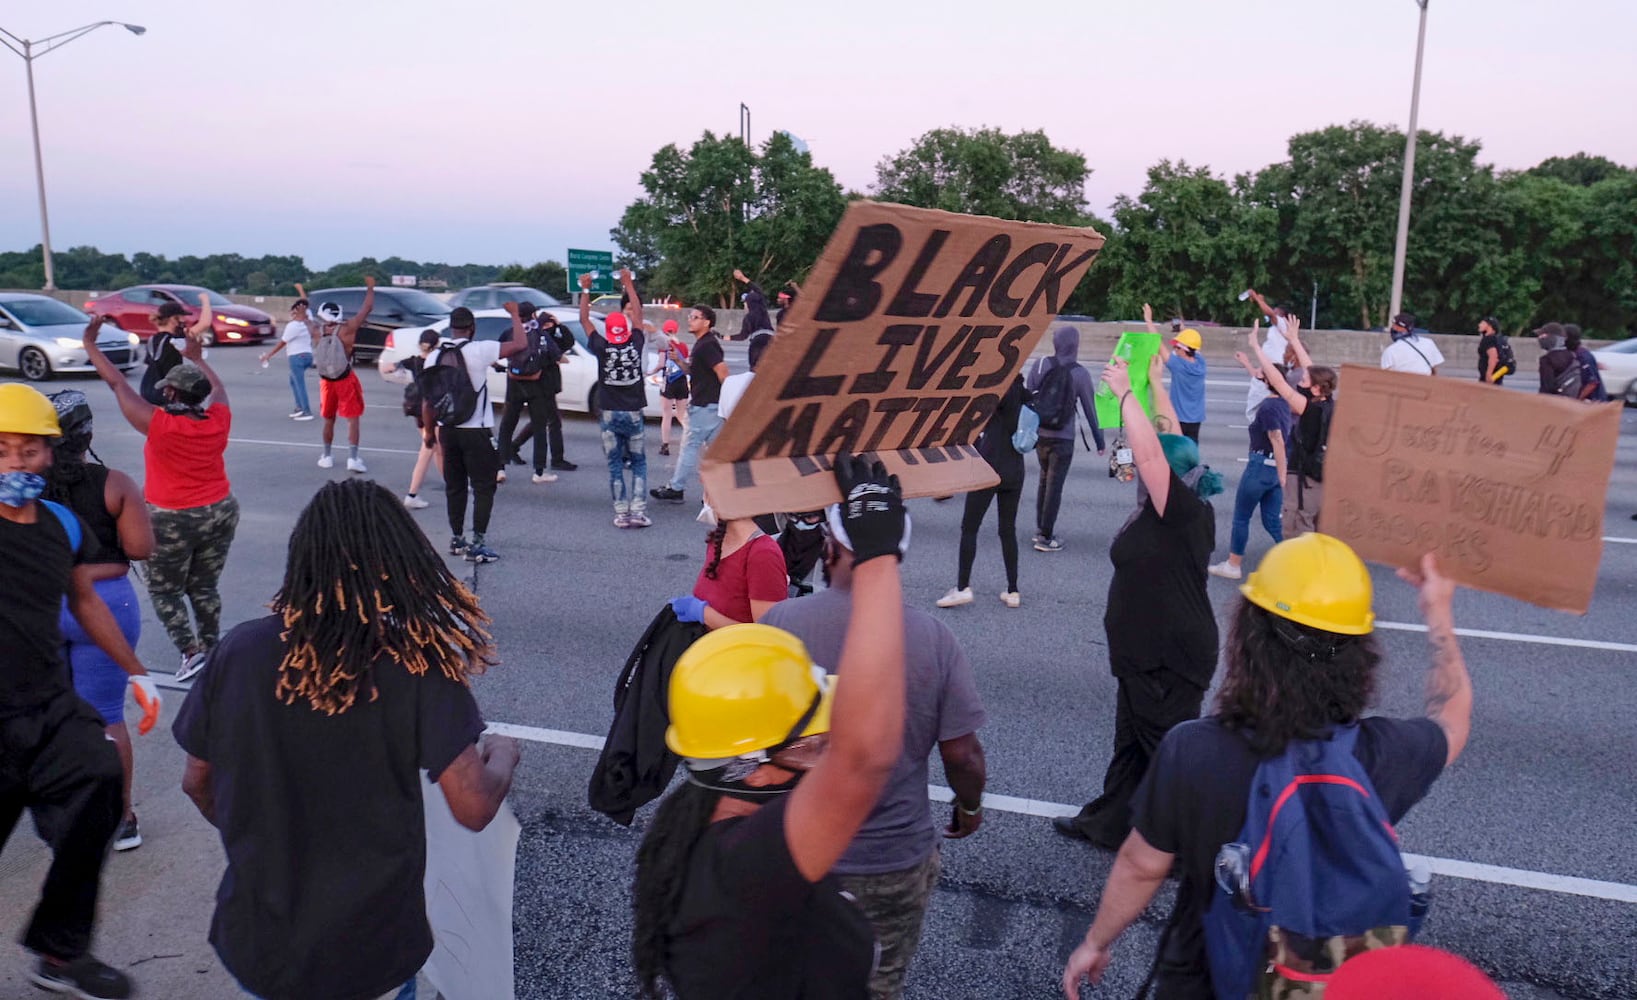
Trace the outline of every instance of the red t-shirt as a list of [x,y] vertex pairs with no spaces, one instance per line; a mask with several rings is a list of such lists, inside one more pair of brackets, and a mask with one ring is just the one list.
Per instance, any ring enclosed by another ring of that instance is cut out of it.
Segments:
[[214,403],[205,412],[204,420],[156,409],[152,417],[144,450],[146,469],[144,495],[147,502],[164,509],[177,510],[211,505],[227,498],[231,491],[225,468],[224,455],[231,426],[231,414],[228,406]]
[[[752,621],[751,601],[778,602],[789,596],[788,572],[782,550],[774,539],[764,534],[758,534],[737,550],[723,557],[717,568],[716,579],[709,579],[702,568],[692,593],[718,612],[738,622],[747,623]],[[707,542],[706,553],[707,566],[715,548]]]

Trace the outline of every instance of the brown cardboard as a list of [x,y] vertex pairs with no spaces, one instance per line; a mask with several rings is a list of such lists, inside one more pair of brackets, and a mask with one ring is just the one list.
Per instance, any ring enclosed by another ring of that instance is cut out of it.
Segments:
[[1602,547],[1602,515],[1619,432],[1620,405],[1582,403],[1558,397],[1526,394],[1471,382],[1343,365],[1324,467],[1325,494],[1320,529],[1347,541],[1363,558],[1399,567],[1417,565],[1423,552],[1436,549],[1443,571],[1464,585],[1512,596],[1541,606],[1584,614],[1593,594]]
[[724,518],[815,509],[840,499],[828,460],[840,452],[870,452],[898,476],[907,497],[951,494],[995,485],[999,478],[973,447],[977,435],[1105,241],[1092,229],[1012,222],[857,200],[850,205],[791,310],[781,317],[777,338],[760,361],[756,376],[702,460],[700,473],[713,508]]

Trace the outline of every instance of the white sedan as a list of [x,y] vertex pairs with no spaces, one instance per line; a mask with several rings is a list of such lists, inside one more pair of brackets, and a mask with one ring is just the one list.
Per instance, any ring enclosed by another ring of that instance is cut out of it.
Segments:
[[[586,347],[587,333],[580,325],[577,308],[555,307],[541,311],[550,313],[573,334],[577,345],[568,355],[568,362],[560,366],[563,388],[558,397],[559,407],[564,410],[596,414],[600,408],[596,401],[597,361]],[[418,353],[419,338],[423,330],[430,329],[442,337],[447,335],[448,320],[441,320],[428,327],[411,327],[394,330],[387,337],[378,365],[386,380],[396,382],[401,380],[392,370],[401,361]],[[510,316],[502,309],[474,310],[476,340],[498,340],[511,326]],[[503,367],[497,367],[488,377],[489,396],[496,406],[503,405],[506,395],[506,375]],[[660,402],[658,375],[645,380],[647,403],[644,412],[646,417],[659,418]],[[657,355],[650,350],[645,357],[644,370],[652,370],[657,364]],[[591,321],[600,333],[602,318],[594,313]]]
[[1607,392],[1612,400],[1623,400],[1630,405],[1637,405],[1637,338],[1632,338],[1591,352],[1597,362]]

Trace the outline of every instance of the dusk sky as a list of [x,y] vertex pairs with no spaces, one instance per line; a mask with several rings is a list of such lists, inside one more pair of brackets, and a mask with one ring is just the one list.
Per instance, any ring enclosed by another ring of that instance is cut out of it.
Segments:
[[[751,106],[756,141],[781,128],[800,136],[846,188],[869,191],[877,162],[936,126],[1043,128],[1056,144],[1084,152],[1093,170],[1086,193],[1094,211],[1141,189],[1146,169],[1161,158],[1184,159],[1229,175],[1284,159],[1288,135],[1358,118],[1402,126],[1407,121],[1417,21],[1414,0],[1163,0],[1045,4],[836,0],[807,5],[696,0],[599,4],[399,0],[62,0],[0,7],[0,28],[35,39],[99,19],[122,19],[147,26],[143,37],[105,27],[35,63],[54,246],[94,245],[108,252],[299,254],[314,268],[364,256],[484,263],[562,259],[566,247],[604,248],[653,151],[670,141],[687,146],[706,129],[735,134],[740,101]],[[1432,0],[1420,125],[1482,141],[1485,161],[1510,169],[1581,150],[1636,165],[1637,5],[1629,0]],[[39,242],[23,62],[0,52],[0,249],[19,250]]]

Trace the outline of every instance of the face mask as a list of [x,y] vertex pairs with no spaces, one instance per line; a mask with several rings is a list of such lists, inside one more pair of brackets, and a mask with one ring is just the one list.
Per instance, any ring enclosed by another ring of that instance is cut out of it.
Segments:
[[701,509],[696,517],[697,522],[714,530],[718,525],[718,519],[712,507],[707,503],[702,505]]
[[46,485],[46,480],[40,475],[24,471],[12,471],[0,475],[0,502],[12,508],[20,508],[40,497]]

